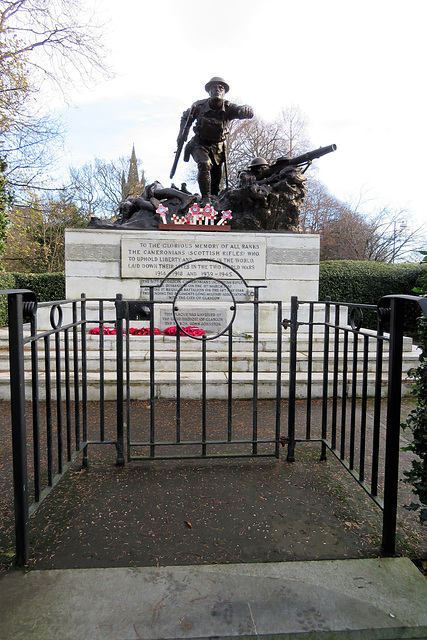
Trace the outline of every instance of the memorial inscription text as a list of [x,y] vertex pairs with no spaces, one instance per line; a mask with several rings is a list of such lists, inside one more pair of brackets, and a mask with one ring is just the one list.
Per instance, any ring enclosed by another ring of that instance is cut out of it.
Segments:
[[236,273],[209,260],[215,260],[231,266],[245,279],[264,279],[266,274],[266,240],[248,241],[233,241],[225,242],[221,240],[163,240],[155,241],[132,238],[122,238],[121,249],[121,277],[154,278],[163,278],[173,269],[180,266],[184,262],[195,260],[201,261],[185,265],[170,276],[176,278],[212,277],[226,279],[236,279]]

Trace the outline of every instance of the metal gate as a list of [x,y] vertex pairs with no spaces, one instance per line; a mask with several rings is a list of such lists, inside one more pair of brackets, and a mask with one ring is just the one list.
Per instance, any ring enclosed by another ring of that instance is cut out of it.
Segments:
[[[150,460],[167,457],[276,456],[287,446],[287,461],[294,462],[299,442],[319,442],[321,459],[330,450],[383,511],[383,553],[394,553],[397,501],[404,304],[418,302],[425,312],[426,299],[409,296],[386,296],[375,306],[293,300],[285,318],[281,302],[260,300],[260,287],[251,287],[235,272],[235,279],[246,292],[246,298],[238,300],[231,284],[214,277],[194,278],[191,282],[202,288],[210,284],[222,291],[223,299],[214,303],[224,310],[224,325],[207,335],[192,336],[186,327],[186,314],[182,287],[168,300],[161,300],[157,294],[167,279],[157,287],[150,286],[147,300],[125,300],[120,294],[113,299],[79,299],[38,304],[32,291],[16,290],[0,292],[8,295],[11,421],[12,427],[17,564],[24,565],[29,558],[29,519],[78,455],[86,465],[89,447],[106,445],[116,447],[118,466],[142,458]],[[235,423],[234,407],[242,396],[241,387],[252,407],[252,423],[241,433]],[[177,329],[174,338],[155,335],[157,315],[162,308],[170,308]],[[189,401],[184,387],[191,388],[199,403],[199,414],[192,417],[198,429],[186,432],[185,408]],[[183,374],[184,346],[192,345],[191,359],[198,361],[197,386]],[[224,409],[224,424],[211,426],[208,407],[219,398]],[[147,413],[142,425],[133,415],[133,400],[143,390]],[[165,398],[174,407],[166,431],[158,424]],[[212,366],[222,359],[221,381],[212,397]],[[270,399],[271,418],[258,420],[260,397]],[[379,319],[377,331],[363,328],[362,313],[369,312]],[[264,309],[276,329],[268,336],[259,329]],[[237,332],[236,320],[243,312],[251,322],[251,332]],[[242,360],[242,344],[249,369],[240,376],[245,383],[239,387],[237,363]],[[366,401],[372,394],[374,405],[372,424],[367,420]],[[312,409],[315,397],[321,404],[321,417],[314,421]],[[133,322],[145,327],[145,337],[132,335]],[[297,401],[305,402],[305,419],[296,418]],[[173,356],[173,372],[164,377],[164,363]],[[114,401],[115,419],[105,417],[108,402]],[[261,366],[261,355],[269,347],[268,368]],[[142,375],[135,366],[139,358],[148,368]],[[38,328],[43,313],[51,326]],[[146,340],[143,353],[134,340]],[[388,395],[385,412],[380,397]],[[219,357],[220,343],[227,350]]]
[[[172,270],[159,285],[149,287],[148,301],[127,301],[118,296],[115,302],[117,335],[117,407],[120,438],[124,437],[127,460],[166,458],[279,456],[281,419],[282,350],[282,301],[260,300],[260,286],[249,286],[234,268],[215,260],[191,260]],[[133,387],[131,365],[134,351],[131,321],[145,321],[148,325],[148,337],[149,387],[147,396],[149,415],[146,425],[137,424],[133,418],[131,405]],[[270,336],[274,351],[270,351],[272,365],[269,372],[270,384],[273,388],[274,412],[260,430],[258,422],[259,384],[265,384],[265,380],[260,380],[260,316],[262,306],[268,308],[269,317],[274,316],[274,334]],[[175,271],[186,265],[196,265],[202,262],[233,273],[234,280],[220,280],[210,275],[189,279],[178,288],[172,300],[157,301],[157,295],[169,282]],[[235,429],[233,417],[233,405],[240,397],[235,364],[242,358],[242,340],[246,348],[244,353],[248,368],[246,386],[250,388],[250,401],[252,405],[252,424],[246,429]],[[222,305],[222,325],[207,333],[187,325],[186,289],[201,291],[198,309],[205,313]],[[157,415],[161,410],[158,406],[164,384],[173,395],[174,413],[167,428],[158,426]],[[167,345],[156,336],[156,318],[162,310],[169,309],[176,335],[169,338]],[[198,419],[199,427],[188,428],[183,415],[183,402],[189,398],[199,398]],[[225,415],[221,425],[209,420],[209,400],[222,399],[226,405]],[[190,351],[195,369],[186,375],[183,365],[183,341]],[[165,379],[164,371],[158,371],[165,345],[169,359],[169,378]],[[245,333],[235,330],[236,320],[242,313],[246,314]],[[241,285],[239,292],[241,300],[237,300],[231,285],[236,282]],[[207,286],[214,300],[203,300]],[[120,441],[120,460],[122,446]]]

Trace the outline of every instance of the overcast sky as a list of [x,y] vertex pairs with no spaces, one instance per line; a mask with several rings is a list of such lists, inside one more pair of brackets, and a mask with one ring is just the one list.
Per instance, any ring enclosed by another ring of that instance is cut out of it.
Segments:
[[[425,23],[427,16],[427,0],[304,0],[217,0],[213,2],[181,0],[102,0],[102,17],[111,21],[104,35],[116,78],[75,94],[73,107],[65,112],[69,131],[63,165],[79,166],[98,157],[108,160],[130,155],[133,143],[150,181],[158,180],[168,186],[181,113],[195,100],[207,97],[203,86],[213,76],[222,76],[231,87],[227,98],[234,102],[252,105],[257,116],[267,120],[276,118],[284,108],[297,104],[307,118],[309,135],[313,148],[336,143],[337,151],[316,161],[319,177],[332,194],[347,201],[368,200],[365,210],[387,206],[394,210],[407,208],[419,223],[425,222],[425,185],[427,137],[425,120],[427,111]],[[181,161],[175,180],[179,184],[188,166]]]

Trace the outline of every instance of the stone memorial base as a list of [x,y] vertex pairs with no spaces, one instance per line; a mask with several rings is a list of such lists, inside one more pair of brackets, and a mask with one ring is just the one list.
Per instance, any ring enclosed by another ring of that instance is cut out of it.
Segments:
[[[155,303],[154,326],[162,330],[176,324],[176,317],[181,327],[194,326],[206,329],[208,341],[201,342],[185,336],[180,340],[179,355],[180,399],[200,399],[202,392],[202,351],[207,368],[206,398],[221,400],[229,398],[230,362],[234,398],[251,399],[254,395],[254,351],[258,354],[256,370],[258,399],[273,399],[277,397],[278,324],[289,317],[291,296],[296,296],[300,302],[318,301],[319,236],[285,233],[219,232],[106,230],[67,230],[66,237],[66,298],[79,301],[82,293],[87,296],[86,309],[87,398],[91,401],[99,401],[101,375],[104,400],[113,402],[117,397],[117,335],[104,335],[102,343],[102,373],[99,335],[90,333],[91,328],[98,328],[102,299],[102,318],[107,328],[113,329],[116,318],[115,294],[121,294],[125,300],[142,302],[130,306],[138,313],[152,292]],[[176,398],[177,374],[177,343],[172,331],[154,337],[155,353],[151,354],[151,341],[146,332],[129,331],[129,379],[131,398],[135,400],[162,399]],[[298,397],[323,397],[325,383],[324,344],[325,304],[313,304],[313,324],[309,324],[309,304],[300,304],[298,311],[298,355],[295,367]],[[44,331],[51,327],[51,320],[66,325],[73,321],[73,304],[61,304],[61,311],[50,305],[40,305],[37,317],[38,330]],[[288,398],[291,336],[289,323],[285,322],[280,335],[282,347],[281,372],[281,394]],[[367,393],[372,396],[376,391],[374,379],[377,363],[376,343],[373,339],[369,344]],[[409,339],[404,340],[404,375],[418,357]],[[235,306],[237,311],[232,327],[232,356],[230,360],[228,335],[217,335],[227,328]],[[148,329],[148,321],[131,319],[129,329]],[[259,333],[255,344],[254,331],[255,309],[259,306]],[[347,325],[347,309],[345,305],[340,308],[340,326]],[[259,286],[259,305],[253,305],[254,286]],[[332,362],[335,346],[331,335],[329,350]],[[329,372],[328,393],[333,391],[332,373]],[[385,355],[383,367],[386,382],[388,359]],[[364,382],[359,378],[356,393],[361,393]],[[359,335],[360,354],[364,348],[364,338]],[[28,398],[31,393],[30,376],[28,372]],[[77,306],[77,318],[80,319],[80,302]],[[159,285],[168,273],[172,276]],[[277,302],[283,304],[280,315]],[[32,362],[28,351],[27,364]],[[152,370],[155,374],[153,392]]]
[[[162,330],[175,323],[170,304],[179,290],[180,313],[179,324],[202,326],[205,330],[218,331],[230,317],[230,301],[248,302],[253,299],[253,285],[259,285],[260,313],[260,332],[274,332],[277,327],[277,305],[268,305],[266,301],[282,301],[284,318],[289,312],[291,296],[297,296],[302,300],[317,300],[319,273],[319,235],[274,232],[236,232],[184,231],[178,230],[144,231],[84,229],[67,231],[65,240],[66,262],[66,298],[78,298],[83,292],[89,298],[114,298],[118,292],[126,299],[137,300],[149,299],[149,285],[159,285],[168,273],[173,270],[170,278],[159,288],[154,289],[155,299],[165,304],[156,305],[155,326]],[[253,331],[253,305],[239,305],[233,328],[237,332]],[[191,279],[202,277],[208,279],[198,280],[185,284]],[[227,263],[227,268],[218,263]],[[218,285],[216,279],[225,284]]]

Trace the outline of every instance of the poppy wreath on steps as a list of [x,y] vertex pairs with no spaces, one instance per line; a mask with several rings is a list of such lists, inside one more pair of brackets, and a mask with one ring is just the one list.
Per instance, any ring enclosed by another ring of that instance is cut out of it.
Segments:
[[[145,327],[143,328],[130,328],[129,331],[130,334],[133,335],[145,336],[150,335],[150,328]],[[154,328],[154,332],[153,330],[154,335],[161,335],[161,333],[160,329],[156,328]]]
[[[132,335],[138,335],[143,336],[150,335],[150,328],[130,328],[128,332]],[[104,327],[103,332],[104,335],[116,335],[117,333],[116,328]],[[100,335],[100,328],[94,328],[89,330],[89,334],[94,335]],[[154,327],[154,335],[161,335],[160,329]],[[124,335],[127,332],[123,331]]]
[[[117,333],[116,328],[103,327],[103,334],[106,335],[116,335]],[[98,335],[102,332],[101,331],[99,327],[98,327],[91,329],[88,333],[92,335]]]
[[[184,336],[186,335],[195,336],[195,337],[204,335],[205,331],[199,327],[191,326],[184,327],[180,331],[180,335]],[[177,326],[172,326],[165,329],[163,333],[168,336],[176,336],[177,330]]]

